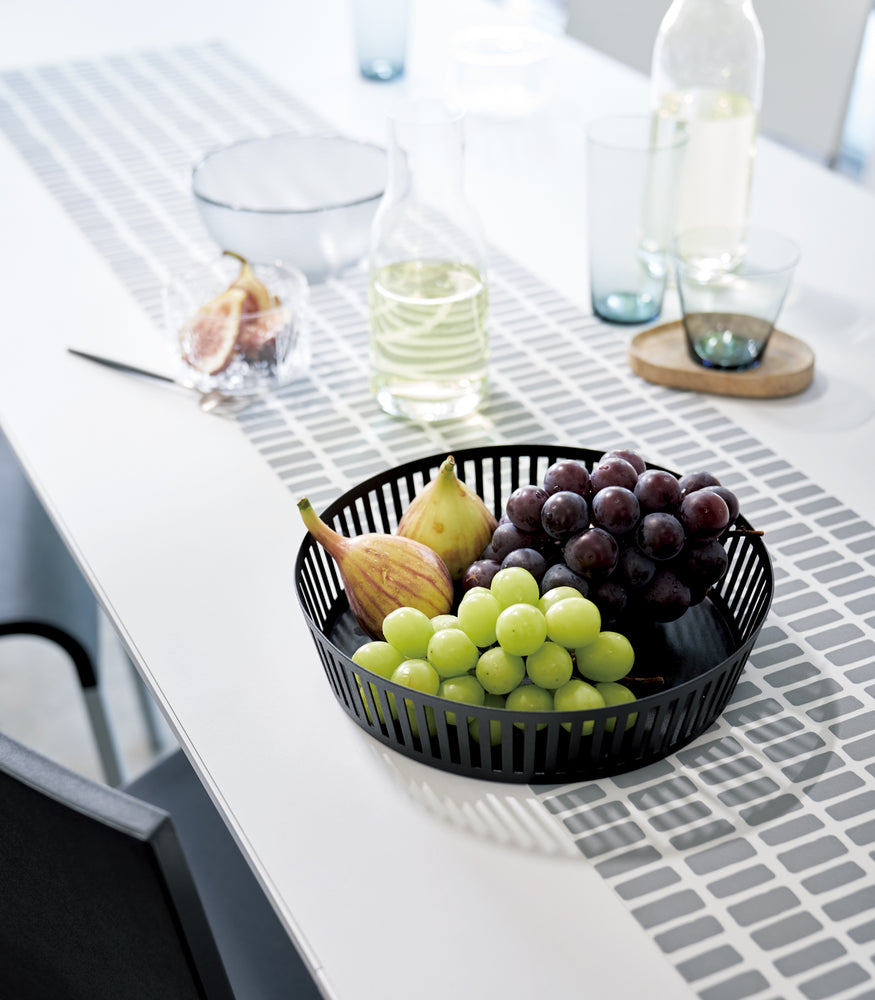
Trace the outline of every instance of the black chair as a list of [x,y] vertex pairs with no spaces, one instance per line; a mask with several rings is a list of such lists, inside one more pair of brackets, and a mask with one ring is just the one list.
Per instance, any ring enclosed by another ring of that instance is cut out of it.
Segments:
[[0,997],[18,1000],[278,1000],[318,998],[322,995],[213,804],[181,751],[174,752],[123,791],[86,779],[0,734]]
[[[53,642],[68,654],[80,685],[105,779],[112,786],[122,782],[122,767],[98,684],[98,606],[93,593],[30,485],[4,435],[0,432],[0,636],[29,635]],[[131,674],[140,703],[152,752],[160,751],[162,742],[152,714],[152,706],[144,686],[131,664]]]

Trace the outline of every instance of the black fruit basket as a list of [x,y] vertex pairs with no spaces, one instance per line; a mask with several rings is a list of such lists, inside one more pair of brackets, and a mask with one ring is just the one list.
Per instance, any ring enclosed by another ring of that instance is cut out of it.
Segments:
[[[461,775],[506,782],[555,783],[596,778],[635,769],[669,755],[704,732],[718,718],[731,696],[769,610],[773,592],[773,574],[766,546],[742,516],[725,544],[730,563],[724,577],[703,602],[690,608],[676,622],[635,626],[628,634],[636,650],[636,674],[655,676],[632,703],[585,711],[524,712],[465,705],[405,688],[359,667],[349,657],[366,637],[353,620],[334,560],[309,536],[301,544],[294,571],[297,594],[331,688],[344,711],[374,739],[419,762]],[[436,474],[447,452],[400,465],[368,479],[336,500],[320,516],[343,535],[394,531],[407,505]],[[540,483],[547,468],[558,459],[577,459],[592,468],[604,451],[534,444],[452,450],[458,476],[472,486],[499,518],[508,495],[521,484]]]

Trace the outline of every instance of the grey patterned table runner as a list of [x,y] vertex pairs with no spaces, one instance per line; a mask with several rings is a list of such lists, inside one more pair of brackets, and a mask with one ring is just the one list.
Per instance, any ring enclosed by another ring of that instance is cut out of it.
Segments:
[[[457,426],[430,427],[396,421],[379,411],[366,387],[367,327],[364,275],[360,272],[313,287],[312,363],[308,373],[237,418],[242,431],[279,478],[320,506],[377,470],[423,455],[488,442],[557,442],[596,448],[630,446],[677,469],[708,468],[739,494],[746,517],[766,531],[777,578],[773,610],[726,713],[708,733],[668,760],[613,779],[531,790],[587,862],[595,867],[702,1000],[739,1000],[746,997],[857,1000],[874,997],[875,898],[875,529],[718,411],[706,397],[658,388],[634,378],[626,366],[624,341],[614,330],[583,313],[506,256],[491,252],[492,395],[479,418]],[[214,44],[46,66],[0,74],[0,128],[157,325],[162,278],[210,248],[189,195],[189,167],[203,151],[233,139],[285,130],[323,131],[326,123],[227,48]]]

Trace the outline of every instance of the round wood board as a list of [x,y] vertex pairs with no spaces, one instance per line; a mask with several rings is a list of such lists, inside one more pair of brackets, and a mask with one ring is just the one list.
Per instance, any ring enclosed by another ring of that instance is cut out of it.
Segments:
[[633,372],[649,382],[665,386],[731,396],[766,398],[788,396],[802,391],[812,382],[814,370],[814,353],[806,344],[792,336],[775,329],[770,339],[765,356],[759,367],[741,372],[726,372],[707,368],[692,361],[688,354],[682,321],[675,321],[641,331],[632,338],[628,348],[628,362]]

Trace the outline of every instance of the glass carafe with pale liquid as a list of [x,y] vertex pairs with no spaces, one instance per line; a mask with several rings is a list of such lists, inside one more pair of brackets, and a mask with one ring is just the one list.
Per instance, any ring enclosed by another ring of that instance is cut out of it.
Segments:
[[386,192],[373,224],[369,261],[370,375],[372,388],[382,408],[390,413],[428,421],[465,416],[476,409],[486,393],[488,357],[488,297],[485,263],[485,246],[480,223],[464,194],[463,119],[460,112],[436,101],[418,101],[400,107],[389,117],[389,169]]
[[[763,80],[764,50],[762,33],[751,0],[674,0],[663,20],[654,46],[651,83],[651,103],[655,115],[683,121],[689,132],[679,196],[676,232],[712,226],[737,235],[740,245],[748,220],[750,191]],[[726,248],[731,260],[735,247]]]

